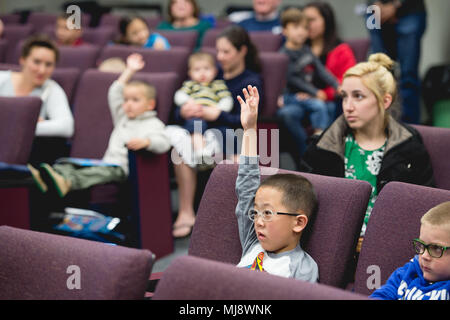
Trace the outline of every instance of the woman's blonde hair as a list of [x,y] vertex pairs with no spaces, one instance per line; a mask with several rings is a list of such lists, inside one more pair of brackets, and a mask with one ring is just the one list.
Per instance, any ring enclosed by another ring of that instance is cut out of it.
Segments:
[[360,78],[364,85],[375,95],[380,111],[384,118],[384,127],[386,127],[388,120],[388,114],[385,110],[383,101],[386,94],[392,95],[392,100],[391,107],[397,97],[397,84],[393,74],[394,61],[389,58],[386,54],[380,53],[375,54],[371,54],[367,62],[361,62],[347,70],[344,75],[344,79],[352,76]]

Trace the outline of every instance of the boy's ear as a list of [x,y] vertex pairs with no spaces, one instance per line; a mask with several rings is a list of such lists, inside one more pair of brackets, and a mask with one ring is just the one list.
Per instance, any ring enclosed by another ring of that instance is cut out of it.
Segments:
[[148,100],[148,104],[147,106],[149,111],[154,110],[156,107],[156,99],[150,99]]
[[303,231],[306,226],[308,222],[308,217],[304,214],[302,213],[295,217],[295,221],[293,229],[294,232],[299,233]]

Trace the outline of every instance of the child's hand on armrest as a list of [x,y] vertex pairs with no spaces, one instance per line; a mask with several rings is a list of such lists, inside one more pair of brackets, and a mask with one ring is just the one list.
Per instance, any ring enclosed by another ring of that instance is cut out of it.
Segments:
[[149,139],[139,138],[134,138],[130,140],[129,140],[127,144],[126,145],[129,150],[131,150],[135,151],[148,148],[150,145],[150,141]]

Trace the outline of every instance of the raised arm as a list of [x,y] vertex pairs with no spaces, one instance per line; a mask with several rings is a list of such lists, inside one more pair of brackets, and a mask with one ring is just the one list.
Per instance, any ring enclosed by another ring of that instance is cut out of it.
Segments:
[[145,61],[143,59],[142,55],[141,55],[137,53],[132,53],[134,54],[129,55],[126,61],[126,68],[122,73],[118,79],[117,81],[122,84],[126,84],[136,72],[141,70],[143,69],[145,65]]
[[250,85],[248,87],[243,89],[243,93],[245,101],[239,95],[237,98],[240,104],[241,108],[241,124],[244,130],[241,152],[241,156],[252,157],[257,157],[257,122],[259,99],[259,93],[257,88]]

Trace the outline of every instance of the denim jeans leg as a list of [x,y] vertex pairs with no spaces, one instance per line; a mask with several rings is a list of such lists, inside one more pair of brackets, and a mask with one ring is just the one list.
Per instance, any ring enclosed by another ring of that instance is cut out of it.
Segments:
[[304,110],[297,104],[286,104],[281,108],[277,110],[277,115],[281,120],[295,140],[300,155],[302,155],[305,150],[306,146],[307,135],[302,125],[301,121],[304,116]]
[[330,122],[330,119],[326,103],[318,99],[311,98],[299,101],[300,106],[305,110],[310,112],[310,118],[313,129],[319,129],[323,130],[326,129]]
[[426,26],[426,13],[408,15],[399,19],[396,29],[397,37],[397,49],[401,75],[400,78],[400,93],[402,100],[403,110],[402,119],[404,122],[416,124],[420,122],[420,81],[418,71],[421,48],[421,39],[424,33]]

